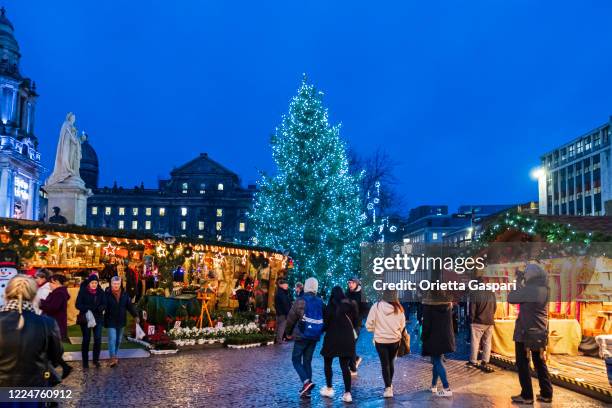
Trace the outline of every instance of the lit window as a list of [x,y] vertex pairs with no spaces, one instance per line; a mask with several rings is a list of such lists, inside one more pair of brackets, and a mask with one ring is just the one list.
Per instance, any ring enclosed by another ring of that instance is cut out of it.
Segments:
[[181,207],[181,214],[182,216],[186,216],[187,214],[187,208],[185,207]]
[[200,194],[205,194],[206,186],[206,184],[205,183],[201,183],[200,186]]
[[432,232],[432,238],[433,240],[437,240],[438,238],[438,233],[434,232],[433,234]]
[[201,195],[205,194],[205,190],[200,190],[200,194],[203,194]]
[[221,231],[222,227],[222,222],[216,222],[216,229],[217,231]]
[[124,229],[124,220],[119,220],[118,223],[118,229]]
[[146,217],[147,216],[151,216],[152,212],[152,209],[149,207],[148,206],[145,210]]
[[119,207],[118,212],[119,215],[125,215],[125,207]]
[[151,221],[147,220],[146,222],[145,220],[145,228],[146,230],[150,230],[151,228]]
[[138,229],[138,221],[134,220],[132,222],[132,229],[134,230]]
[[185,221],[181,221],[181,228],[182,230],[186,230],[187,226],[187,222]]
[[205,221],[199,221],[198,224],[198,229],[200,230],[204,230],[205,225],[204,222]]
[[216,216],[218,217],[222,217],[223,215],[223,209],[216,209]]
[[220,191],[224,190],[224,186],[223,183],[219,183],[218,186],[218,190]]
[[159,210],[159,214],[160,216],[164,216],[165,214],[165,209],[164,207],[160,207]]
[[199,240],[200,239],[203,239],[203,235],[198,235]]
[[188,192],[188,183],[182,183],[182,193],[185,194]]
[[98,213],[98,208],[94,206],[94,207],[91,208],[91,214],[93,215],[97,215]]
[[111,207],[105,207],[105,215],[111,215]]
[[138,208],[136,207],[135,206],[132,210],[132,212],[133,216],[137,216],[138,214]]
[[246,226],[244,222],[240,222],[239,225],[239,230],[240,232],[244,232],[246,230]]

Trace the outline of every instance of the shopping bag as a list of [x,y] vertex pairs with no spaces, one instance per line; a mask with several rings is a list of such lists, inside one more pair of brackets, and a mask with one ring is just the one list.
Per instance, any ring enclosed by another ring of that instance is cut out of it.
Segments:
[[139,324],[136,324],[136,338],[137,340],[141,340],[145,337],[145,333],[142,328],[141,328]]
[[90,309],[86,312],[87,326],[88,328],[92,328],[96,326],[96,321],[94,316]]

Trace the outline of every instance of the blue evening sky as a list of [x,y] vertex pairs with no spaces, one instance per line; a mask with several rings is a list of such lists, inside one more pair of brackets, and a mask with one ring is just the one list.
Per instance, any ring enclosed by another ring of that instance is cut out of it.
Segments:
[[21,72],[37,82],[39,95],[36,129],[46,167],[52,166],[59,129],[67,111],[76,112],[78,129],[87,131],[101,161],[101,185],[133,186],[142,182],[154,188],[158,177],[166,177],[171,169],[204,152],[239,174],[245,184],[256,180],[259,170],[274,171],[268,137],[279,122],[305,71],[325,95],[332,123],[342,122],[342,136],[363,155],[382,145],[398,163],[397,176],[408,207],[429,203],[448,203],[452,208],[461,203],[515,203],[537,198],[537,187],[528,175],[543,153],[607,121],[612,111],[611,1],[484,0],[480,1],[340,1],[324,0],[244,1],[217,0],[137,1],[93,1],[3,0],[9,19],[13,22],[22,53]]

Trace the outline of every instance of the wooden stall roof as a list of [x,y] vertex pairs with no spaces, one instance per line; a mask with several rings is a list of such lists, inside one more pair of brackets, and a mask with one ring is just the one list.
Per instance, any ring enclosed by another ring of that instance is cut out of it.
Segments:
[[[164,238],[156,235],[142,232],[126,231],[103,228],[89,228],[84,226],[80,226],[65,224],[52,224],[28,220],[20,220],[0,217],[0,227],[17,228],[21,228],[25,230],[34,230],[38,229],[42,234],[58,232],[63,233],[71,233],[83,235],[88,235],[111,238],[139,240],[162,242]],[[282,254],[282,251],[272,249],[267,247],[242,244],[222,241],[202,239],[194,239],[175,237],[177,243],[196,245],[205,245],[221,247]]]

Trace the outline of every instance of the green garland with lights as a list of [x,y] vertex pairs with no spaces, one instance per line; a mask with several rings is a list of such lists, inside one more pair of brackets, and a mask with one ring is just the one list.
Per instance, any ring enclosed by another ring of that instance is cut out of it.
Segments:
[[589,245],[593,242],[612,242],[612,237],[598,232],[589,232],[577,231],[573,229],[571,224],[566,224],[549,222],[532,215],[526,215],[515,212],[506,212],[487,227],[483,233],[479,236],[478,241],[486,243],[495,241],[499,235],[508,230],[514,230],[522,232],[531,236],[539,236],[548,243],[579,243]]

